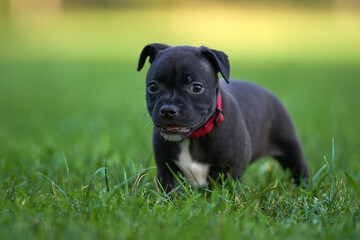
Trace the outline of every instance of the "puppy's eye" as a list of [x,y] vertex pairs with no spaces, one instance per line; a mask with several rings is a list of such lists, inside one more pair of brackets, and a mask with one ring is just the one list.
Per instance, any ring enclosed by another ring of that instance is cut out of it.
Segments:
[[193,84],[191,87],[191,91],[194,93],[198,94],[203,92],[204,91],[204,87],[200,84]]
[[148,89],[150,93],[154,93],[158,91],[158,85],[155,83],[151,83],[148,85]]

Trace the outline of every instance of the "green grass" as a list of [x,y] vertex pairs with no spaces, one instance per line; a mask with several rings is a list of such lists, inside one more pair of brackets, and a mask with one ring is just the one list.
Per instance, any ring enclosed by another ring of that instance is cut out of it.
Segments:
[[[0,59],[0,239],[192,239],[197,238],[206,239],[302,239],[306,238],[355,239],[360,238],[360,186],[360,141],[358,124],[360,120],[359,106],[360,72],[357,48],[352,55],[345,59],[350,47],[358,47],[357,32],[352,39],[341,40],[349,46],[333,50],[338,60],[333,59],[327,51],[313,52],[308,41],[302,43],[294,56],[283,58],[285,51],[264,56],[249,49],[242,55],[236,50],[227,49],[231,62],[231,77],[255,82],[271,90],[283,101],[293,118],[312,174],[312,181],[306,189],[297,188],[288,180],[287,175],[273,159],[263,159],[249,166],[241,184],[232,181],[206,189],[194,189],[185,184],[177,189],[170,198],[156,188],[155,179],[156,171],[152,154],[151,141],[152,124],[145,107],[144,82],[146,71],[136,73],[137,57],[145,42],[153,42],[154,34],[145,39],[143,34],[118,23],[124,31],[128,28],[132,44],[120,46],[95,34],[110,29],[115,23],[102,30],[104,13],[91,13],[93,30],[83,33],[82,39],[96,39],[95,43],[88,41],[84,45],[70,41],[73,33],[89,19],[88,15],[72,13],[71,18],[65,17],[70,24],[61,22],[52,32],[43,32],[33,26],[34,22],[22,23],[25,27],[13,26],[7,30],[12,33],[0,41],[10,44],[10,50],[5,48]],[[321,21],[310,27],[309,34],[315,31],[328,13],[315,14],[311,12],[305,16]],[[180,36],[169,36],[163,32],[164,41],[189,43]],[[53,40],[69,30],[70,25],[75,29],[63,37],[66,43]],[[274,37],[274,48],[280,50],[283,42]],[[106,47],[87,53],[92,44]],[[350,36],[355,25],[340,30]],[[47,35],[50,42],[36,55]],[[216,46],[221,41],[216,37],[208,41]],[[300,21],[302,14],[296,11],[294,20]],[[126,12],[125,16],[135,19],[136,14]],[[142,26],[143,22],[132,22],[130,26]],[[272,18],[278,28],[283,28],[276,18]],[[292,43],[284,48],[291,51]],[[136,40],[136,33],[144,40]],[[64,46],[75,50],[67,52]],[[162,19],[156,18],[153,22],[158,23]],[[109,22],[115,19],[113,12]],[[110,50],[114,46],[114,56]],[[123,55],[116,57],[124,49]],[[197,37],[194,42],[203,40]]]
[[[354,76],[360,72],[356,66],[337,66],[282,64],[263,65],[261,73],[255,70],[259,66],[243,63],[233,63],[242,67],[244,78],[255,79],[275,92],[284,102],[293,116],[313,175],[318,177],[307,190],[297,189],[289,182],[276,162],[272,160],[262,160],[250,166],[244,177],[243,185],[232,183],[227,186],[216,186],[211,194],[207,190],[179,189],[171,200],[157,190],[154,181],[155,172],[151,147],[151,123],[146,114],[143,90],[143,74],[133,71],[135,63],[19,62],[10,64],[3,62],[1,71],[6,80],[1,80],[1,131],[0,146],[1,195],[0,226],[2,239],[45,238],[51,236],[57,238],[143,238],[152,239],[176,237],[222,239],[250,236],[261,239],[278,236],[283,238],[324,237],[342,238],[359,236],[359,201],[355,191],[358,186],[345,177],[344,170],[359,183],[359,137],[354,128],[360,119],[356,109],[359,98],[356,94],[358,83],[346,74]],[[333,183],[327,166],[317,173],[325,163],[324,154],[330,165],[332,156],[331,137],[335,138],[335,170]],[[293,74],[282,81],[278,80],[284,71],[284,65],[287,72]],[[318,83],[309,76],[316,75]]]

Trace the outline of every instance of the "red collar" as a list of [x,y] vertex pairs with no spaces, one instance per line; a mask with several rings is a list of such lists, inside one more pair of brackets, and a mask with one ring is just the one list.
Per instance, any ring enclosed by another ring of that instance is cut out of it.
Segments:
[[224,119],[222,112],[221,105],[221,94],[219,94],[216,111],[215,112],[208,122],[203,125],[203,126],[191,133],[188,137],[189,138],[196,138],[205,135],[211,131],[214,127],[221,123]]

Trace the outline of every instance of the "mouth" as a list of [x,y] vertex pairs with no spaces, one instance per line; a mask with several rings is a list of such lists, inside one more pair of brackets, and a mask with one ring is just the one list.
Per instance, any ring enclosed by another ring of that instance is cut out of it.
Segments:
[[165,140],[173,142],[180,141],[184,139],[190,132],[190,128],[186,127],[174,126],[166,125],[168,126],[161,127],[160,130],[160,134]]
[[168,134],[184,134],[190,132],[190,128],[188,127],[173,126],[167,125],[169,126],[165,126],[161,128],[161,132]]
[[204,121],[202,120],[195,124],[195,127],[192,128],[188,127],[178,126],[170,125],[166,125],[162,127],[160,127],[160,133],[162,137],[169,141],[180,141],[190,134],[193,130],[195,130],[201,126]]

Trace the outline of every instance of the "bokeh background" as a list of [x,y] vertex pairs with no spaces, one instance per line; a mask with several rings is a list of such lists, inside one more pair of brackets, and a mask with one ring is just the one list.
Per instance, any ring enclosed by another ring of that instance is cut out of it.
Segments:
[[[331,140],[335,139],[336,169],[349,171],[355,179],[360,180],[360,139],[359,135],[360,73],[360,5],[358,0],[307,0],[250,1],[222,0],[215,1],[113,0],[0,0],[0,175],[3,179],[14,176],[28,182],[38,183],[36,171],[58,179],[65,174],[63,159],[66,155],[70,171],[77,175],[80,186],[91,178],[93,172],[104,165],[105,154],[114,176],[121,176],[124,169],[138,169],[139,165],[152,166],[151,131],[152,125],[145,108],[144,84],[147,64],[141,73],[136,72],[138,57],[143,47],[149,43],[158,42],[173,45],[203,45],[226,52],[231,62],[231,78],[248,80],[260,84],[273,92],[283,101],[293,118],[311,168],[314,173],[325,163],[324,156],[331,157]],[[245,181],[261,174],[276,163],[260,161],[245,174]]]

